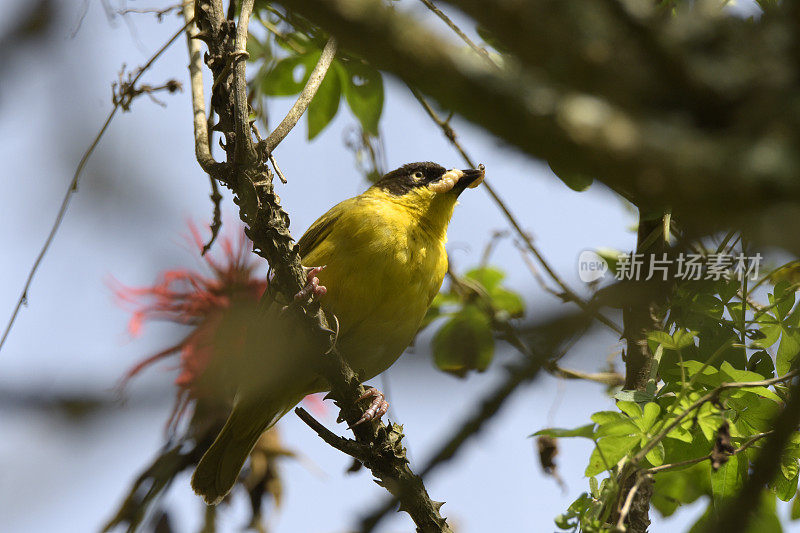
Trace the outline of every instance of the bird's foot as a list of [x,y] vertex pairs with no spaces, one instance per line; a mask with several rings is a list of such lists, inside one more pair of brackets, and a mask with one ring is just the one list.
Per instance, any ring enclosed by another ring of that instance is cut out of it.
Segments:
[[297,293],[294,297],[295,302],[301,302],[306,300],[310,297],[314,299],[324,295],[327,293],[327,288],[320,284],[320,280],[316,277],[320,272],[326,268],[327,265],[305,268],[307,282],[306,286]]
[[368,387],[364,393],[358,398],[358,402],[371,396],[372,400],[369,406],[359,420],[350,426],[351,428],[366,422],[380,419],[388,411],[389,405],[385,398],[384,394],[376,388],[372,387]]

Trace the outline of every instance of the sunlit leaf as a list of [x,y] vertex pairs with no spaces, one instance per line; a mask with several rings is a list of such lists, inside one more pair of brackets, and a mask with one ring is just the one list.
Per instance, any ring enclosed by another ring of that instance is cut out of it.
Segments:
[[333,62],[325,76],[307,110],[308,139],[311,140],[317,136],[328,124],[334,117],[338,110],[341,97],[341,82],[342,78],[340,74],[341,67],[337,62]]
[[365,131],[372,135],[378,135],[378,126],[382,112],[384,97],[384,88],[381,73],[364,63],[356,60],[344,61],[343,77],[344,81],[342,89],[349,107]]
[[542,436],[542,435],[559,438],[570,437],[578,437],[593,438],[594,424],[588,424],[573,429],[551,428],[544,429],[530,435],[531,437],[536,436]]
[[494,351],[494,340],[489,320],[484,313],[472,305],[466,305],[463,309],[448,320],[439,330],[433,338],[433,352],[435,365],[442,370],[463,377],[470,370],[484,371],[489,365],[493,357]]
[[300,56],[290,56],[283,59],[276,63],[272,69],[268,70],[261,81],[261,89],[264,94],[272,96],[289,96],[298,94],[304,87],[310,75],[310,73],[319,58],[320,52],[316,52]]

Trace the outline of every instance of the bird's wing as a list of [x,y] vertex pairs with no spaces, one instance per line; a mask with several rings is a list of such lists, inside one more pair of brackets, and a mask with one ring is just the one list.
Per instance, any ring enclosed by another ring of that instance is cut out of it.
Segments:
[[331,232],[334,225],[341,216],[343,210],[341,203],[332,208],[313,223],[298,241],[299,251],[301,258],[307,257]]

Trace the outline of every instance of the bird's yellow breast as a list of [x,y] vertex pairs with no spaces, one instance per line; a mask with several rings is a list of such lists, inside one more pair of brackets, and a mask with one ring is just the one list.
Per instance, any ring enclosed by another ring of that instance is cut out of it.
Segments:
[[321,301],[326,310],[335,314],[340,322],[339,349],[354,369],[366,380],[388,368],[411,342],[433,298],[439,290],[447,270],[446,229],[455,204],[455,199],[399,198],[372,187],[366,193],[337,205],[315,224],[325,224],[326,218],[334,218],[327,232],[302,260],[306,266],[328,265],[318,276],[328,291]]

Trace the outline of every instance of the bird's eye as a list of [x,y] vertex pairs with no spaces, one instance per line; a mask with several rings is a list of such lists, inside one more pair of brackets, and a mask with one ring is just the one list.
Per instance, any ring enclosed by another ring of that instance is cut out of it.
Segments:
[[418,171],[414,173],[413,176],[416,179],[421,179],[424,177],[422,173]]

